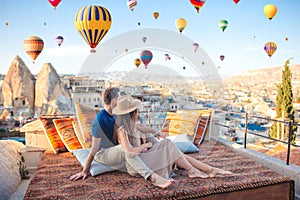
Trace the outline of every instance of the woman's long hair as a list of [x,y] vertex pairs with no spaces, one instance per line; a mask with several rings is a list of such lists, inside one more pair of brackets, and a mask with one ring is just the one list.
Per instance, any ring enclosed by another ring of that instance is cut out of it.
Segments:
[[121,115],[116,115],[115,123],[114,128],[113,142],[116,144],[119,144],[118,137],[118,130],[122,127],[123,127],[126,134],[130,143],[132,144],[136,144],[137,141],[136,140],[140,137],[137,137],[136,129],[135,125],[137,118],[137,109],[129,113]]

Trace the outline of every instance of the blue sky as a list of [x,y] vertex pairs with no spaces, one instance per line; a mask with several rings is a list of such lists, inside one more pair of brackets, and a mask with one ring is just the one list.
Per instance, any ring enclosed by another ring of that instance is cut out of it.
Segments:
[[[292,64],[300,64],[300,58],[300,11],[300,0],[241,0],[236,6],[232,0],[207,0],[198,14],[188,0],[139,0],[136,9],[132,12],[127,6],[127,0],[62,0],[55,11],[47,0],[33,0],[29,1],[19,0],[0,0],[0,53],[0,73],[6,74],[11,62],[16,55],[20,56],[33,74],[37,74],[44,63],[50,62],[54,66],[58,73],[77,73],[89,55],[89,47],[77,32],[74,26],[74,16],[81,7],[92,5],[99,5],[108,9],[112,16],[112,25],[110,30],[99,45],[106,40],[124,32],[144,28],[158,28],[176,31],[175,20],[179,18],[185,18],[188,22],[183,34],[193,40],[198,42],[211,58],[216,66],[220,66],[219,70],[220,74],[236,74],[248,70],[281,66],[288,58],[293,57]],[[44,49],[34,64],[23,49],[23,40],[30,35],[35,35],[41,37],[45,43]],[[265,17],[263,9],[266,4],[275,4],[279,10],[271,22]],[[264,51],[264,44],[269,41],[277,42],[277,50],[270,59]],[[223,33],[217,25],[220,19],[228,19],[229,25]],[[57,35],[61,35],[66,39],[60,48],[53,40]],[[156,11],[161,14],[156,21],[151,14]],[[220,61],[220,54],[225,55],[224,61]],[[8,26],[4,25],[8,21]],[[288,36],[288,41],[284,40]]]

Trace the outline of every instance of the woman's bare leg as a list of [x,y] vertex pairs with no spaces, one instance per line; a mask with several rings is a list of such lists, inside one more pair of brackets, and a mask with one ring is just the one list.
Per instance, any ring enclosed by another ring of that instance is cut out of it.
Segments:
[[176,164],[180,167],[185,169],[189,172],[188,173],[189,178],[193,178],[197,177],[202,178],[208,178],[208,175],[200,171],[196,168],[188,161],[184,155],[184,154],[178,158],[175,162],[175,164]]
[[221,169],[210,166],[188,155],[184,154],[185,158],[189,161],[189,163],[193,165],[193,167],[197,168],[198,170],[205,171],[207,174],[208,172],[209,177],[214,177],[218,174],[233,174],[229,171],[228,171]]
[[152,175],[151,173],[150,179],[153,185],[157,186],[161,188],[166,188],[171,185],[174,181],[172,180],[166,179],[162,177],[155,173],[153,173]]

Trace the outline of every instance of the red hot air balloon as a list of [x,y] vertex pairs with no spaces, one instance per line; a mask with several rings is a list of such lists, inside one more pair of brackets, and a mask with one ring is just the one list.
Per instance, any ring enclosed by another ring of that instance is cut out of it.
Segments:
[[200,10],[205,3],[206,0],[190,0],[190,2],[195,8],[197,12],[198,14]]
[[236,5],[237,5],[237,3],[241,0],[233,0]]
[[147,66],[150,62],[152,60],[153,56],[152,52],[148,50],[145,50],[141,52],[140,57],[142,61],[145,66],[146,69],[147,67]]
[[62,0],[48,0],[50,3],[54,8],[54,11],[58,5],[61,1]]

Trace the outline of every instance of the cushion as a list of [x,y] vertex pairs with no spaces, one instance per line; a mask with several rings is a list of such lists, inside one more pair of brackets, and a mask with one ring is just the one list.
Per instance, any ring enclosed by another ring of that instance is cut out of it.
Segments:
[[81,149],[82,147],[74,131],[72,123],[75,120],[72,118],[63,118],[59,119],[54,119],[53,122],[59,135],[63,142],[66,147],[70,152],[77,149]]
[[170,136],[166,137],[169,139],[173,142],[174,142],[177,147],[184,153],[190,153],[199,152],[199,150],[197,146],[191,141],[190,137],[186,134],[177,134],[179,135]]
[[76,135],[78,140],[80,143],[83,149],[84,148],[89,148],[89,144],[87,143],[85,143],[82,133],[81,133],[79,125],[77,120],[73,120],[72,123],[75,134]]
[[59,119],[57,118],[47,118],[41,117],[39,118],[43,126],[43,128],[44,132],[52,150],[55,154],[62,152],[66,152],[67,150],[57,131],[55,126],[53,122],[53,119]]
[[[92,161],[91,165],[89,170],[91,175],[94,176],[104,173],[114,171],[116,170],[108,166],[102,164],[95,161]],[[84,167],[89,153],[90,149],[78,149],[80,150],[76,150],[72,151],[73,155],[75,156],[80,163],[82,167]]]
[[177,111],[176,113],[172,112],[167,112],[166,117],[165,119],[168,120],[174,120],[185,121],[190,122],[196,124],[199,117],[199,114],[195,112],[181,111]]
[[101,109],[77,103],[75,103],[75,107],[76,115],[81,133],[85,144],[88,148],[90,148],[92,143],[92,124],[97,114]]
[[200,115],[196,112],[187,112],[181,111],[177,113],[171,112],[167,112],[166,118],[161,130],[163,132],[168,132],[169,134],[169,136],[180,134],[184,134],[184,133],[188,134],[191,138],[194,138],[195,130],[199,116]]

